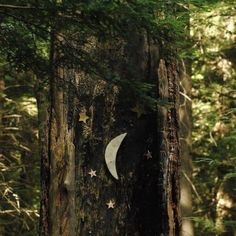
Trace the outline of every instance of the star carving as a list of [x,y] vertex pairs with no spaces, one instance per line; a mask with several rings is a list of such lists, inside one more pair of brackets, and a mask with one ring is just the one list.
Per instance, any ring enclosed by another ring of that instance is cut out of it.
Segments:
[[110,201],[106,203],[108,209],[114,209],[115,207],[115,201],[114,200],[110,200]]
[[91,178],[98,176],[96,174],[96,170],[92,170],[91,168],[90,172],[87,173],[90,175]]
[[149,149],[145,155],[147,159],[147,160],[152,159],[152,155],[150,151],[149,152]]
[[86,123],[89,118],[90,117],[86,115],[86,111],[84,112],[80,112],[79,115],[79,121],[80,121],[86,124]]
[[139,104],[136,104],[136,106],[130,110],[136,113],[138,118],[140,118],[144,113],[145,115],[145,111],[143,106]]

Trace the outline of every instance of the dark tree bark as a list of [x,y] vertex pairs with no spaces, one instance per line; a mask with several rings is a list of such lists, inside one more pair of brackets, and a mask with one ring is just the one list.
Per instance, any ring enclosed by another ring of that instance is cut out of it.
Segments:
[[162,209],[162,231],[163,235],[179,235],[180,230],[179,199],[180,195],[179,182],[179,177],[180,155],[178,135],[178,105],[179,83],[179,75],[178,73],[180,69],[177,60],[168,61],[161,58],[158,69],[159,89],[159,93],[160,99],[165,99],[170,103],[169,107],[163,106],[160,108],[158,116],[159,117],[158,136],[160,145],[158,149],[161,167],[160,176],[161,196],[163,208]]
[[[47,201],[42,202],[42,208],[48,207],[48,219],[43,220],[42,224],[48,225],[48,232],[42,230],[42,235],[103,235],[179,235],[180,231],[179,212],[179,157],[178,122],[179,66],[176,58],[167,57],[164,51],[159,45],[155,45],[147,36],[136,34],[124,47],[124,56],[125,62],[118,67],[114,65],[114,70],[118,70],[119,76],[128,80],[131,76],[140,81],[152,83],[155,87],[156,98],[164,105],[159,105],[156,111],[150,109],[142,98],[133,96],[130,90],[116,86],[102,80],[97,80],[80,72],[76,72],[72,70],[55,68],[51,85],[51,94],[49,122],[49,134],[47,142],[49,167],[43,166],[43,170],[50,170],[49,181],[42,181],[49,186],[42,185],[43,193],[46,188],[48,196]],[[105,149],[110,140],[125,131],[127,135],[119,150],[117,157],[117,167],[119,180],[114,179],[106,168],[104,157]],[[91,170],[96,172],[96,176],[90,177]],[[115,203],[109,209],[108,205],[109,202]]]
[[44,85],[40,77],[37,79],[38,83],[36,86],[36,94],[38,113],[39,140],[39,148],[41,159],[41,192],[40,215],[40,235],[49,235],[49,216],[48,212],[49,208],[49,178],[50,174],[49,163],[49,154],[48,150],[49,138],[49,116],[48,112],[49,106],[48,96],[48,92]]
[[[52,95],[50,117],[50,134],[49,139],[50,169],[49,206],[50,235],[68,235],[72,236],[75,235],[76,218],[75,215],[75,165],[74,136],[74,130],[71,126],[68,115],[70,107],[73,106],[73,100],[69,101],[70,92],[67,84],[60,85],[60,81],[57,80],[53,86]],[[69,72],[62,70],[57,71],[59,76],[63,78],[67,77]]]
[[[4,125],[2,123],[2,119],[3,115],[2,112],[4,101],[3,97],[1,95],[0,100],[0,126]],[[0,83],[0,94],[3,94],[5,88],[5,84],[3,80],[1,78]],[[0,226],[0,235],[2,234],[3,236],[4,230],[5,232],[4,226]],[[0,129],[0,139],[2,139],[2,135],[3,135],[2,129]],[[0,152],[2,153],[2,148],[0,148]],[[2,73],[0,73],[1,77],[2,75]]]

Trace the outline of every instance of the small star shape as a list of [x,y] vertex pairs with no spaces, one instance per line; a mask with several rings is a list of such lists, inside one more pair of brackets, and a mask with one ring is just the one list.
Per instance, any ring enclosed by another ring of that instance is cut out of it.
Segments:
[[86,114],[86,112],[80,112],[79,115],[79,121],[80,121],[86,124],[86,122],[89,118]]
[[130,110],[136,113],[138,118],[140,118],[144,113],[145,115],[144,107],[138,104],[136,104],[136,106]]
[[148,161],[148,159],[152,159],[152,156],[150,151],[149,152],[149,149],[145,155],[147,159]]
[[110,201],[106,203],[108,209],[114,209],[115,207],[115,202],[112,200],[110,200]]
[[90,175],[91,178],[98,176],[96,174],[96,171],[91,169],[90,172],[87,173]]

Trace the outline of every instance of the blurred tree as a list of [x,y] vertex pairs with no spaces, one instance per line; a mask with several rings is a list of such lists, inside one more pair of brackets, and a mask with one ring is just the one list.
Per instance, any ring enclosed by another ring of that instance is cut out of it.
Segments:
[[180,108],[179,112],[180,122],[180,134],[181,156],[181,176],[180,180],[181,192],[181,196],[180,200],[181,208],[182,223],[181,234],[183,236],[189,236],[194,235],[192,219],[192,159],[191,155],[192,149],[192,112],[191,89],[192,88],[191,81],[191,69],[190,62],[184,62],[188,66],[183,66],[182,71],[183,72],[181,76],[180,85]]
[[192,43],[190,35],[190,5],[188,5],[188,8],[183,8],[187,16],[185,20],[186,27],[186,31],[185,40],[182,46],[182,60],[180,80],[180,96],[179,119],[180,125],[179,130],[180,134],[181,165],[180,170],[181,170],[180,177],[180,185],[181,191],[180,204],[182,221],[181,224],[181,236],[193,236],[194,232],[192,218],[192,169],[192,129],[192,108],[191,91],[192,87],[191,76],[191,65],[192,61],[190,56],[189,58],[189,52],[192,46]]
[[235,69],[234,60],[232,54],[235,42],[235,8],[232,1],[220,1],[215,4],[206,12],[198,12],[193,16],[192,23],[192,33],[195,40],[195,50],[193,68],[193,110],[194,128],[193,139],[194,171],[194,183],[201,198],[195,198],[195,214],[196,230],[198,234],[204,233],[204,235],[232,235],[236,228],[234,210],[235,212],[235,205],[234,190],[236,186],[234,181],[235,165],[235,126],[235,106],[234,102],[235,98]]

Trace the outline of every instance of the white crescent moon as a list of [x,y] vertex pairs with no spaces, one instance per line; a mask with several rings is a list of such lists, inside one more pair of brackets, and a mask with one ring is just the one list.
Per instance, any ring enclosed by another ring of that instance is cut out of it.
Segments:
[[116,159],[118,150],[123,140],[127,134],[128,133],[124,133],[120,135],[119,135],[110,141],[106,148],[105,153],[105,158],[106,164],[108,168],[109,171],[114,178],[118,180],[118,176],[116,168]]

